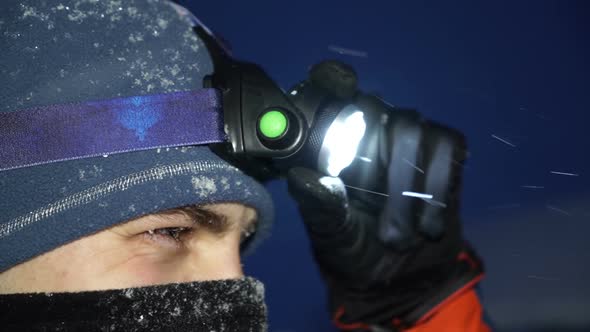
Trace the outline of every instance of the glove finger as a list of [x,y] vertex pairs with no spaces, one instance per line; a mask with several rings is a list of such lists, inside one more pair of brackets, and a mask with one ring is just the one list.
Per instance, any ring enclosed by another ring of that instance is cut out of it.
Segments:
[[368,212],[348,205],[345,187],[339,178],[329,177],[315,171],[304,168],[295,168],[288,171],[287,178],[289,191],[298,203],[307,230],[316,256],[324,272],[346,278],[354,276],[368,278],[364,273],[370,271],[376,259],[382,257],[382,248],[375,241],[376,218]]
[[414,246],[420,241],[415,226],[417,222],[417,209],[420,208],[415,197],[404,195],[404,192],[415,192],[420,190],[416,187],[421,183],[422,174],[418,171],[421,157],[419,148],[421,144],[422,132],[418,122],[399,120],[395,125],[392,132],[392,145],[388,168],[388,192],[389,196],[380,216],[379,225],[379,239],[387,246],[396,250],[404,250]]
[[418,228],[425,237],[431,240],[439,239],[443,235],[447,225],[444,223],[448,218],[449,210],[458,208],[454,204],[450,204],[451,187],[457,187],[452,183],[460,180],[461,168],[465,153],[465,141],[462,135],[458,133],[431,123],[429,130],[429,143],[427,147],[429,160],[428,165],[425,170],[424,191],[432,195],[432,199],[424,199],[425,205],[419,218]]
[[312,83],[340,98],[350,98],[356,93],[358,80],[355,71],[351,66],[336,60],[326,60],[314,65],[309,72],[309,78]]
[[337,227],[346,220],[348,204],[345,187],[341,180],[338,178],[326,176],[313,170],[306,168],[297,167],[289,170],[287,176],[288,189],[290,194],[297,202],[305,223],[317,229],[319,227],[325,227],[328,231]]
[[310,233],[314,249],[314,252],[324,272],[336,277],[341,280],[346,279],[353,280],[359,287],[361,283],[385,277],[381,270],[388,268],[389,264],[379,264],[379,262],[386,261],[390,257],[385,255],[384,247],[376,238],[378,224],[375,216],[364,210],[351,207],[349,211],[349,219],[339,230],[321,237]]

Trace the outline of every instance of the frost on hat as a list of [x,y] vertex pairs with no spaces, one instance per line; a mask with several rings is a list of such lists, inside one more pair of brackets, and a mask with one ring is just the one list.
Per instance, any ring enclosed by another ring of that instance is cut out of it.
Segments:
[[[15,112],[30,107],[198,89],[202,87],[202,78],[213,71],[211,59],[204,45],[194,32],[189,21],[167,1],[147,0],[133,0],[25,1],[5,0],[0,3],[0,43],[3,60],[0,64],[0,112]],[[187,148],[152,150],[70,161],[0,172],[0,271],[71,241],[132,218],[189,204],[203,204],[221,202],[239,202],[257,209],[259,216],[259,227],[252,242],[257,242],[272,220],[272,201],[263,186],[214,154],[205,146]]]

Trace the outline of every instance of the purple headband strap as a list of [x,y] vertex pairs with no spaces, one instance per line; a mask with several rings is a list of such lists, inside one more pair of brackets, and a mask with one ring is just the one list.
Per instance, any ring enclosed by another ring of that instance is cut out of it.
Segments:
[[200,90],[121,98],[72,104],[43,106],[14,112],[0,113],[0,171],[54,162],[149,149],[226,142],[220,93],[215,89],[198,89]]

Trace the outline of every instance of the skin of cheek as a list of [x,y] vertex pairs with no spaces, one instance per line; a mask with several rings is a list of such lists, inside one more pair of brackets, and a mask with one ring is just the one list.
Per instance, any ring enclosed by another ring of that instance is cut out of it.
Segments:
[[90,236],[62,246],[42,255],[38,256],[31,260],[16,266],[3,273],[0,278],[7,281],[11,285],[7,287],[8,292],[39,292],[74,290],[88,289],[89,279],[83,276],[90,275],[97,275],[93,268],[101,264],[93,254],[96,243],[92,240],[96,236]]
[[131,239],[123,240],[109,232],[102,232],[67,244],[24,264],[15,267],[5,273],[4,278],[14,283],[7,286],[14,292],[55,292],[112,289],[153,285],[177,282],[238,278],[242,276],[239,252],[239,233],[231,232],[222,236],[204,233],[194,236],[186,248],[177,249],[163,248],[138,237]]
[[185,239],[182,248],[173,250],[163,250],[159,248],[154,249],[153,244],[134,244],[133,257],[118,267],[118,272],[111,275],[125,276],[129,280],[135,280],[134,286],[161,284],[176,282],[184,282],[238,278],[243,276],[239,249],[240,233],[237,229],[222,235],[217,235],[204,232],[193,234],[190,239]]
[[[126,263],[134,261],[138,258],[151,256],[148,250],[139,251],[124,240],[108,232],[103,231],[67,244],[37,258],[24,265],[31,275],[31,279],[22,282],[24,287],[37,291],[67,291],[96,290],[134,286],[137,282],[131,274],[127,272]],[[17,274],[23,276],[23,271]]]
[[128,260],[111,269],[105,273],[106,279],[104,282],[109,284],[109,288],[139,287],[143,286],[152,285],[163,284],[175,281],[174,275],[179,268],[179,258],[164,259],[155,255],[140,255],[132,257]]
[[106,289],[144,286],[180,282],[241,277],[241,272],[236,274],[232,264],[240,267],[239,258],[239,249],[235,251],[229,250],[233,245],[233,236],[219,237],[205,233],[197,235],[192,238],[190,248],[182,245],[178,248],[163,247],[144,238],[144,235],[139,235],[119,245],[116,241],[101,240],[101,245],[109,248],[98,248],[92,258],[94,262],[93,267],[86,269],[84,278],[91,282],[84,285],[86,289]]
[[117,288],[136,287],[166,283],[171,273],[178,268],[179,257],[175,254],[158,252],[157,248],[152,247],[144,244],[137,246],[133,243],[129,243],[120,248],[123,255],[118,254],[115,260],[109,259],[109,264],[101,264],[99,273],[102,277],[99,285],[94,284],[92,289],[101,289]]

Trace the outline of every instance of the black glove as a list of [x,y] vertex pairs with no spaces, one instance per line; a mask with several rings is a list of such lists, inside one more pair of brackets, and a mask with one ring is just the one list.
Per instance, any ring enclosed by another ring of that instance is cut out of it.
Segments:
[[[392,128],[387,134],[390,148],[389,159],[384,161],[387,174],[381,181],[386,181],[387,193],[370,193],[358,188],[346,188],[338,178],[330,178],[306,168],[292,168],[288,174],[289,191],[296,200],[310,237],[316,259],[329,291],[329,306],[338,327],[347,330],[394,329],[405,326],[411,326],[428,315],[438,305],[455,293],[476,282],[484,270],[478,259],[463,241],[459,213],[462,164],[466,156],[465,140],[460,133],[433,123],[423,121],[419,123],[422,133],[418,143],[408,141]],[[401,195],[404,190],[432,194],[435,199],[423,199]]]

